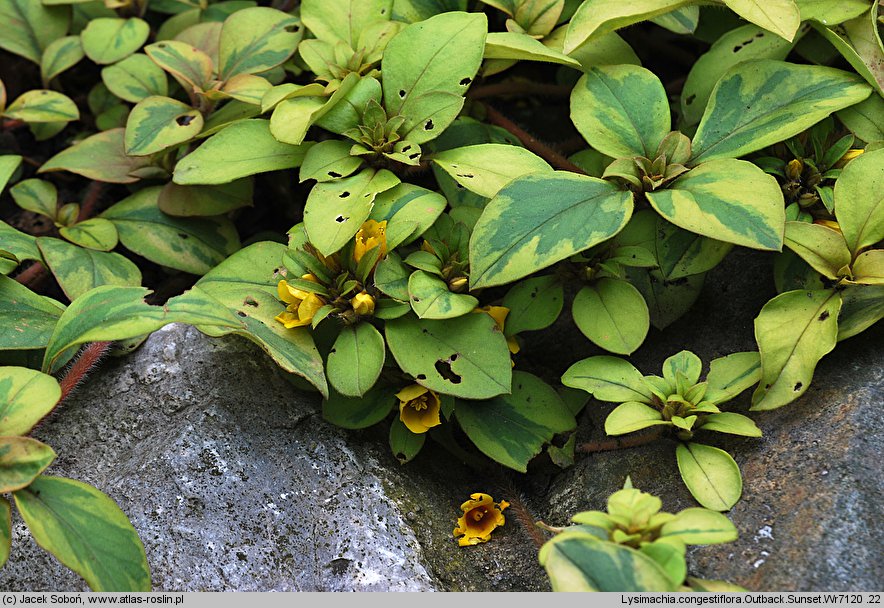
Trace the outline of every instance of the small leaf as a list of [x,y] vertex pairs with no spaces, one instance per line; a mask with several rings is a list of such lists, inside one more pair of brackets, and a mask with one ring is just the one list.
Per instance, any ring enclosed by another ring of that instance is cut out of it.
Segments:
[[884,317],[884,285],[858,285],[847,287],[842,293],[842,307],[838,322],[838,340],[844,340],[860,333]]
[[14,493],[16,506],[37,543],[86,580],[93,591],[149,591],[151,587],[150,575],[144,548],[133,526],[112,499],[91,486],[81,482],[57,477],[41,476],[26,488]]
[[449,149],[433,155],[433,162],[444,170],[463,187],[486,198],[492,198],[505,186],[514,179],[530,173],[547,171],[552,173],[552,169],[547,162],[524,148],[502,144],[480,144]]
[[441,215],[448,203],[443,195],[408,183],[401,183],[379,194],[375,199],[369,218],[376,221],[387,221],[386,237],[388,250],[413,242],[431,227]]
[[706,378],[707,388],[704,400],[717,404],[727,402],[758,382],[761,378],[761,362],[759,353],[753,351],[735,353],[713,360],[710,365],[710,369]]
[[56,216],[58,200],[58,194],[55,185],[48,181],[37,179],[27,179],[18,183],[10,189],[10,193],[18,206],[24,209],[47,217],[54,220]]
[[524,60],[559,64],[577,68],[581,67],[580,61],[544,45],[542,42],[525,33],[517,32],[496,32],[487,34],[484,58],[489,59]]
[[478,306],[478,300],[474,297],[467,294],[455,294],[450,291],[445,281],[428,273],[418,270],[412,274],[408,282],[408,292],[412,308],[420,319],[445,319],[457,317],[469,313]]
[[30,90],[20,96],[12,103],[8,107],[4,113],[6,117],[30,123],[41,123],[66,122],[79,119],[79,110],[71,99],[60,93],[49,90]]
[[305,156],[300,170],[299,181],[302,182],[313,179],[319,182],[326,182],[352,175],[362,164],[362,158],[349,155],[352,142],[331,139],[317,143],[311,147]]
[[45,86],[63,72],[77,64],[84,56],[84,51],[79,36],[67,36],[55,40],[45,48],[41,60],[41,75]]
[[575,322],[582,333],[594,343],[610,352],[627,355],[632,353],[643,343],[649,329],[649,315],[647,306],[640,292],[627,281],[610,278],[604,278],[582,288],[575,297],[572,307],[572,313]]
[[607,435],[614,436],[626,434],[654,426],[660,425],[667,426],[672,424],[668,421],[664,420],[662,414],[657,410],[643,403],[632,401],[619,404],[605,419],[605,431]]
[[146,55],[140,53],[131,55],[121,61],[101,69],[102,80],[111,92],[122,100],[137,103],[151,96],[166,96],[168,92],[168,85],[166,76],[162,69]]
[[784,244],[797,254],[813,268],[830,279],[836,279],[841,269],[850,264],[851,260],[851,254],[841,233],[826,226],[798,221],[790,221],[785,224],[785,231]]
[[877,249],[865,251],[858,256],[852,266],[855,282],[865,285],[880,285],[884,284],[884,250]]
[[0,493],[14,492],[27,486],[46,469],[56,457],[56,453],[47,445],[35,439],[27,437],[0,437]]
[[203,128],[203,118],[200,111],[169,97],[151,96],[141,101],[132,109],[127,120],[125,138],[126,154],[133,156],[147,156],[188,141],[195,137]]
[[39,421],[54,408],[61,397],[61,389],[57,381],[52,377],[37,371],[22,367],[0,367],[0,436],[16,436],[28,434]]
[[676,448],[677,461],[681,476],[692,495],[702,506],[715,511],[727,511],[738,501],[742,492],[742,481],[739,468],[731,456],[720,449],[696,443],[679,444]]
[[172,75],[182,86],[187,91],[208,89],[213,76],[214,66],[210,57],[205,53],[187,43],[171,40],[167,40],[148,45],[144,50],[148,57],[158,66]]
[[690,385],[697,384],[702,370],[702,363],[698,356],[688,350],[683,350],[676,354],[669,357],[664,361],[662,369],[665,380],[673,387],[678,387],[678,373],[683,374]]
[[752,411],[776,409],[793,401],[806,391],[811,381],[815,367],[819,360],[833,349],[837,341],[838,327],[838,318],[842,303],[839,292],[830,290],[792,291],[781,294],[765,304],[755,321],[755,334],[761,356],[762,378],[752,397]]
[[653,393],[645,383],[642,374],[628,362],[620,358],[608,356],[594,356],[577,362],[570,366],[562,377],[562,382],[565,386],[582,389],[592,394],[597,400],[617,402],[637,401],[643,403],[650,403],[653,398]]
[[706,545],[730,542],[737,540],[737,530],[727,517],[715,511],[699,508],[689,508],[681,511],[663,525],[660,531],[661,538],[672,539],[677,539],[686,544],[693,545]]
[[347,429],[358,429],[367,428],[376,424],[385,419],[397,404],[397,399],[391,387],[376,387],[362,397],[348,397],[332,392],[322,405],[322,413],[323,419],[339,427]]
[[846,165],[835,185],[836,217],[847,244],[854,256],[862,249],[884,239],[884,148],[870,152],[866,152]]
[[837,112],[838,119],[852,132],[859,138],[867,142],[872,142],[884,140],[884,99],[878,95],[870,95],[866,100]]
[[119,128],[92,135],[55,155],[42,165],[38,173],[50,171],[69,171],[97,181],[125,184],[139,181],[138,171],[151,165],[151,159],[144,157],[130,157],[125,152],[125,129]]
[[118,234],[114,225],[108,220],[101,218],[92,218],[69,226],[64,226],[58,230],[60,235],[71,242],[82,247],[99,251],[111,251],[118,244]]
[[789,41],[793,40],[800,24],[802,19],[800,11],[794,0],[723,0],[724,4],[746,20],[774,33]]
[[426,439],[426,433],[413,433],[397,418],[392,421],[389,436],[389,443],[393,456],[402,464],[406,464],[415,458],[422,448]]
[[643,543],[639,550],[643,554],[654,560],[667,574],[673,584],[677,585],[681,585],[685,578],[687,573],[687,565],[685,559],[685,549],[684,545],[677,542],[672,543],[668,542],[656,542],[652,543]]
[[115,63],[127,57],[137,51],[147,40],[150,33],[150,27],[148,23],[138,18],[121,19],[117,18],[98,18],[90,20],[81,34],[83,49],[86,55],[94,62],[102,65]]
[[533,331],[543,329],[553,324],[559,316],[563,307],[564,293],[563,284],[553,275],[549,275],[527,279],[516,284],[507,293],[501,305],[510,309],[504,327],[505,336],[509,337],[525,331]]
[[238,10],[225,20],[221,33],[219,52],[219,78],[225,81],[236,75],[263,72],[283,63],[292,55],[303,34],[302,27],[295,17],[275,9],[263,7],[253,7]]
[[263,96],[274,86],[265,78],[251,74],[240,74],[233,77],[226,82],[220,91],[236,100],[258,106],[262,104]]
[[40,237],[37,241],[48,267],[67,297],[72,301],[94,288],[104,285],[137,286],[141,284],[142,278],[141,272],[135,264],[118,253],[107,253],[76,246],[54,238]]
[[[22,157],[18,155],[0,155],[0,192],[1,194],[6,185],[21,163]],[[0,112],[2,112],[3,103],[0,103]],[[2,98],[2,94],[0,94],[0,98]]]
[[342,396],[361,397],[372,388],[379,378],[385,359],[385,345],[384,338],[370,322],[362,322],[355,325],[344,327],[336,340],[328,357],[326,372],[330,383]]
[[36,294],[20,283],[0,274],[0,328],[0,350],[27,350],[40,349],[45,347],[65,307],[53,300]]
[[[733,244],[705,237],[678,227],[658,215],[656,225],[657,232],[654,242],[655,262],[664,278],[670,281],[706,272],[716,267],[733,248]],[[623,261],[616,260],[620,263],[626,265]]]
[[749,437],[761,437],[762,433],[751,419],[737,413],[725,412],[720,413],[714,413],[706,416],[705,421],[699,428],[705,430]]

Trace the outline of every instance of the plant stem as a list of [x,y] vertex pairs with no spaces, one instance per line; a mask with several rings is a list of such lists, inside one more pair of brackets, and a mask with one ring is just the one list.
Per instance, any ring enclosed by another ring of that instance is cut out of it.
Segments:
[[87,188],[81,203],[79,215],[76,221],[81,222],[89,218],[94,214],[97,203],[104,190],[104,183],[97,181],[92,181]]
[[649,444],[663,437],[664,431],[658,428],[652,432],[630,436],[623,438],[615,437],[581,444],[576,447],[576,452],[585,453],[592,453],[625,449],[629,449]]
[[508,81],[500,83],[479,86],[470,90],[467,95],[471,99],[477,100],[491,97],[512,96],[526,96],[569,97],[572,89],[566,86],[526,81]]
[[59,403],[63,402],[82,382],[91,370],[93,370],[110,348],[113,342],[94,342],[86,346],[76,358],[64,374],[60,381],[62,392]]
[[585,175],[585,171],[576,165],[570,162],[567,158],[544,143],[535,138],[491,106],[483,104],[489,122],[506,130],[518,138],[525,147],[547,161],[555,168]]
[[45,266],[40,261],[36,261],[13,278],[17,281],[35,292],[41,286],[43,282],[48,276],[48,272]]

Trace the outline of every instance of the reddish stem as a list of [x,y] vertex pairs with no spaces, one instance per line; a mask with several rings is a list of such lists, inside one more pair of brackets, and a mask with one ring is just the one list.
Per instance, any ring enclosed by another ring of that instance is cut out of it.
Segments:
[[538,140],[492,107],[484,104],[489,122],[506,130],[518,138],[525,147],[547,161],[555,168],[585,175],[585,171],[571,162],[561,154],[546,144]]
[[652,432],[648,433],[629,436],[622,438],[617,437],[579,444],[576,448],[576,452],[583,453],[592,453],[624,449],[628,449],[642,446],[653,442],[663,437],[664,431],[658,428]]
[[87,188],[80,206],[80,210],[77,221],[80,222],[90,218],[95,212],[95,208],[104,190],[104,183],[93,180]]
[[18,119],[4,119],[0,125],[0,130],[10,131],[24,127],[27,124],[23,121]]
[[466,96],[472,99],[477,100],[491,97],[512,96],[534,96],[557,97],[569,97],[571,93],[571,88],[566,86],[543,83],[536,83],[528,81],[508,81],[504,82],[480,86],[471,89]]
[[95,342],[86,346],[75,359],[63,376],[60,381],[62,392],[59,403],[63,402],[82,382],[91,370],[95,368],[100,361],[109,350],[113,342]]
[[15,276],[15,280],[33,291],[37,291],[48,277],[48,272],[41,262],[35,262]]

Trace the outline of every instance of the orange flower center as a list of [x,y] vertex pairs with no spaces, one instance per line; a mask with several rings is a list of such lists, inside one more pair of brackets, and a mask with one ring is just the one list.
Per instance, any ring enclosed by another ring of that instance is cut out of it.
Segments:
[[476,522],[481,521],[487,513],[487,509],[483,507],[481,508],[477,508],[472,510],[470,514],[471,518]]
[[424,410],[428,408],[428,397],[429,393],[425,393],[409,402],[409,406],[418,411]]

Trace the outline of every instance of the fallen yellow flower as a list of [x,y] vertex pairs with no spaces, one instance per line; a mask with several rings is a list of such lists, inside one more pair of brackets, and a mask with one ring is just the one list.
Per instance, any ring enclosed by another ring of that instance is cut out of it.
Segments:
[[399,391],[396,395],[400,402],[400,419],[403,423],[412,433],[421,434],[426,432],[433,427],[441,424],[440,414],[441,404],[438,394],[431,390],[417,384],[412,384]]
[[496,528],[505,524],[505,518],[502,512],[510,505],[502,499],[499,503],[494,503],[493,498],[489,495],[482,493],[473,493],[470,499],[461,505],[463,515],[458,519],[457,526],[452,532],[455,537],[462,536],[458,540],[459,546],[468,546],[486,542],[490,539],[491,534]]
[[[280,299],[288,305],[285,311],[276,316],[275,320],[283,324],[287,329],[306,326],[312,322],[313,317],[325,303],[320,297],[313,293],[298,289],[288,284],[284,279],[278,282],[278,294]],[[301,279],[313,282],[318,282],[315,276],[311,274],[304,274]]]

